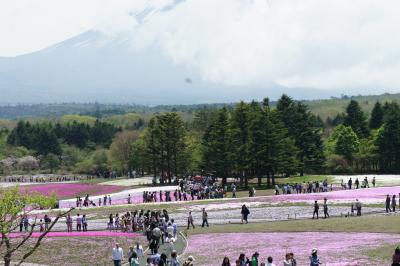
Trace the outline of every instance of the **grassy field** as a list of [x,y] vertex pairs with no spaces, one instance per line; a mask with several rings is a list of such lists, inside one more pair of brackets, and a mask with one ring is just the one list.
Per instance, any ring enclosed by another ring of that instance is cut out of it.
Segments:
[[305,220],[297,220],[259,223],[237,224],[214,225],[208,228],[199,228],[195,230],[189,230],[186,234],[221,233],[246,232],[304,232],[309,231],[332,232],[364,232],[387,233],[393,233],[400,234],[400,216],[366,216],[362,217],[338,218],[311,220],[313,219]]
[[362,253],[369,257],[371,260],[372,261],[377,261],[375,262],[383,261],[387,260],[387,259],[392,257],[394,251],[398,245],[384,245],[377,248],[363,250]]

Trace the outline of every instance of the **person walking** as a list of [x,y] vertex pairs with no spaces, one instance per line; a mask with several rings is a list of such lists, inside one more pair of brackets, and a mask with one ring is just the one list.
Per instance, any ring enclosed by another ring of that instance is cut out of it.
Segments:
[[361,212],[362,206],[361,202],[357,199],[356,200],[356,204],[357,216],[361,216]]
[[76,223],[76,230],[79,232],[81,232],[82,228],[82,217],[81,219],[80,214],[77,214]]
[[193,212],[189,211],[187,222],[187,229],[191,228],[190,227],[191,224],[192,226],[192,228],[195,229],[195,224],[194,226],[192,213]]
[[365,188],[369,188],[368,176],[367,178],[367,175],[364,179]]
[[136,246],[134,249],[134,250],[136,253],[139,259],[143,258],[144,257],[144,253],[143,248],[137,241]]
[[359,189],[359,182],[358,178],[356,178],[355,183],[356,189]]
[[49,228],[49,224],[51,223],[51,218],[48,218],[50,217],[46,214],[44,217],[45,228],[46,232]]
[[318,266],[322,264],[319,259],[317,253],[317,249],[315,248],[311,250],[313,251],[312,252],[310,258],[309,256],[310,262],[310,266]]
[[87,232],[87,225],[88,225],[85,213],[82,217],[82,221],[83,231],[86,232]]
[[317,217],[318,220],[319,218],[319,205],[317,201],[315,199],[314,208],[313,215],[312,219],[315,219],[315,214]]
[[376,182],[375,175],[372,180],[372,184],[374,188],[376,184]]
[[177,258],[177,252],[174,250],[171,254],[170,266],[180,266],[180,264]]
[[348,181],[348,187],[350,191],[352,188],[352,179],[351,177]]
[[204,227],[204,225],[208,225],[206,226],[209,227],[208,220],[208,215],[206,211],[205,212],[205,208],[203,208],[202,211],[202,227]]
[[67,228],[67,232],[72,232],[72,222],[73,222],[71,217],[70,214],[68,214],[66,220]]
[[246,224],[248,223],[248,216],[250,213],[250,212],[246,205],[244,204],[243,203],[241,211],[242,219],[242,225],[245,220]]
[[386,198],[386,205],[385,203],[386,207],[386,213],[392,212],[391,211],[391,207],[390,209],[391,201],[389,194],[388,194]]
[[123,259],[123,249],[118,245],[120,244],[116,243],[115,246],[112,251],[112,259],[114,263],[114,266],[121,266],[121,263]]
[[323,206],[324,216],[325,219],[330,217],[328,211],[328,209],[327,198],[324,198],[324,202]]
[[396,200],[396,195],[393,195],[392,198],[392,209],[394,213],[396,208],[397,203]]

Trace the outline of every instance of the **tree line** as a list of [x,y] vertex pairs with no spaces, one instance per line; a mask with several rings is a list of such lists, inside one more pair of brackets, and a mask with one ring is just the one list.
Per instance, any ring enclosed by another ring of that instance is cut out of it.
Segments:
[[148,121],[142,121],[140,127],[127,128],[123,130],[111,124],[97,120],[91,126],[87,123],[71,122],[65,124],[45,122],[34,123],[20,121],[12,131],[7,134],[7,144],[14,147],[24,147],[39,155],[47,156],[54,155],[63,160],[72,171],[85,172],[92,171],[103,174],[113,170],[121,174],[150,174],[159,178],[164,182],[169,182],[176,176],[199,174],[210,174],[222,178],[224,183],[228,177],[236,177],[246,186],[249,178],[257,178],[260,185],[264,179],[266,184],[273,185],[277,176],[310,173],[358,173],[369,172],[398,173],[400,169],[400,108],[398,104],[390,102],[376,103],[370,115],[365,114],[356,100],[351,100],[343,113],[323,121],[317,116],[311,113],[307,105],[284,95],[272,107],[268,98],[260,102],[253,101],[249,103],[242,102],[218,108],[203,107],[196,110],[191,121],[183,121],[182,113],[168,112],[153,115]]
[[34,150],[37,155],[46,155],[50,154],[61,155],[62,151],[61,144],[64,143],[74,146],[81,149],[98,145],[104,147],[109,147],[115,134],[120,130],[111,124],[97,120],[92,126],[86,123],[79,123],[75,121],[66,124],[45,122],[32,124],[28,121],[24,121],[20,120],[7,137],[7,144],[15,146],[21,146],[30,150]]

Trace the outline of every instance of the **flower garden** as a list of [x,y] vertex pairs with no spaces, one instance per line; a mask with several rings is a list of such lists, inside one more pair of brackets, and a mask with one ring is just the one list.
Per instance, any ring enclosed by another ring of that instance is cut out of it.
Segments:
[[266,256],[272,256],[277,261],[283,261],[285,253],[294,252],[298,265],[307,265],[310,251],[314,248],[318,248],[321,259],[324,265],[379,265],[379,261],[371,261],[366,252],[371,249],[387,245],[394,245],[400,243],[400,236],[391,234],[363,233],[341,233],[319,232],[291,232],[289,233],[235,233],[213,234],[197,234],[189,237],[189,246],[186,253],[192,255],[197,258],[196,265],[202,266],[213,265],[219,265],[215,260],[218,258],[229,257],[231,262],[236,260],[240,252],[242,252],[250,256],[256,251],[260,253],[261,260],[266,259]]
[[41,184],[24,186],[20,187],[20,191],[23,192],[33,193],[34,192],[40,193],[44,195],[48,195],[55,194],[58,199],[65,199],[74,198],[78,196],[83,197],[87,194],[92,195],[98,195],[111,194],[125,189],[124,187],[111,185],[88,184],[70,183],[50,183],[46,184]]
[[[389,265],[394,247],[400,244],[400,212],[389,214],[384,213],[384,203],[386,195],[400,195],[400,186],[392,186],[352,190],[335,190],[331,192],[307,194],[296,194],[269,196],[215,199],[183,202],[174,201],[141,204],[143,191],[174,191],[178,186],[152,187],[136,187],[119,185],[83,183],[47,183],[20,187],[21,192],[37,192],[46,195],[54,194],[58,197],[61,208],[75,207],[76,197],[88,194],[95,203],[105,195],[111,195],[113,206],[80,208],[71,212],[74,219],[76,214],[87,214],[89,232],[66,232],[65,218],[60,220],[45,238],[39,251],[27,261],[44,265],[52,265],[53,259],[59,265],[109,265],[112,247],[115,242],[120,242],[127,254],[128,247],[139,241],[144,247],[147,243],[142,233],[125,233],[106,229],[109,214],[144,209],[167,209],[170,215],[174,219],[187,239],[187,247],[183,238],[179,236],[181,259],[191,255],[196,258],[195,265],[206,266],[221,265],[222,258],[228,256],[233,266],[239,254],[243,252],[249,257],[256,251],[260,253],[260,260],[265,261],[268,256],[272,256],[276,265],[281,265],[286,252],[294,252],[298,265],[308,265],[308,257],[312,248],[317,248],[322,262],[326,265]],[[332,217],[328,219],[312,220],[312,204],[316,199],[321,203],[320,216],[323,216],[322,203],[324,197],[328,199],[330,213]],[[356,199],[363,203],[363,217],[343,218],[342,213],[346,214]],[[243,204],[247,205],[251,212],[248,225],[241,225],[240,209]],[[210,224],[210,228],[200,228],[202,207],[207,210]],[[196,228],[186,231],[187,216],[188,210],[193,212]],[[60,253],[51,259],[47,258],[45,249]],[[37,216],[41,220],[46,212],[51,216],[54,210],[44,211]],[[24,233],[16,232],[9,236],[13,238],[23,237]],[[127,204],[127,196],[131,195],[131,205]],[[37,238],[41,233],[35,232],[32,237]],[[124,184],[123,180],[114,183]]]

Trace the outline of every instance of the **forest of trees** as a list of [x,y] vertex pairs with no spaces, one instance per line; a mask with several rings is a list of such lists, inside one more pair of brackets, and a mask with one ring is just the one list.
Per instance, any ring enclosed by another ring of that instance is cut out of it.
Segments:
[[[122,126],[96,119],[91,123],[69,121],[65,123],[55,122],[37,122],[19,121],[11,131],[3,130],[0,135],[0,151],[3,157],[14,157],[33,156],[40,161],[40,168],[55,171],[64,171],[105,175],[111,171],[125,174],[135,171],[140,174],[145,174],[161,177],[163,181],[168,182],[175,176],[190,174],[212,174],[221,178],[224,182],[227,177],[238,177],[241,183],[246,185],[249,178],[257,178],[259,183],[274,184],[276,177],[296,174],[325,173],[364,173],[369,172],[400,173],[400,106],[393,102],[375,103],[370,115],[364,112],[357,101],[351,99],[344,112],[323,121],[317,116],[311,113],[307,105],[284,95],[272,106],[267,98],[260,102],[240,103],[218,108],[199,107],[194,113],[194,118],[189,121],[183,119],[184,113],[172,112],[156,113],[145,120],[141,119],[131,125]],[[3,167],[2,172],[12,171]]]

